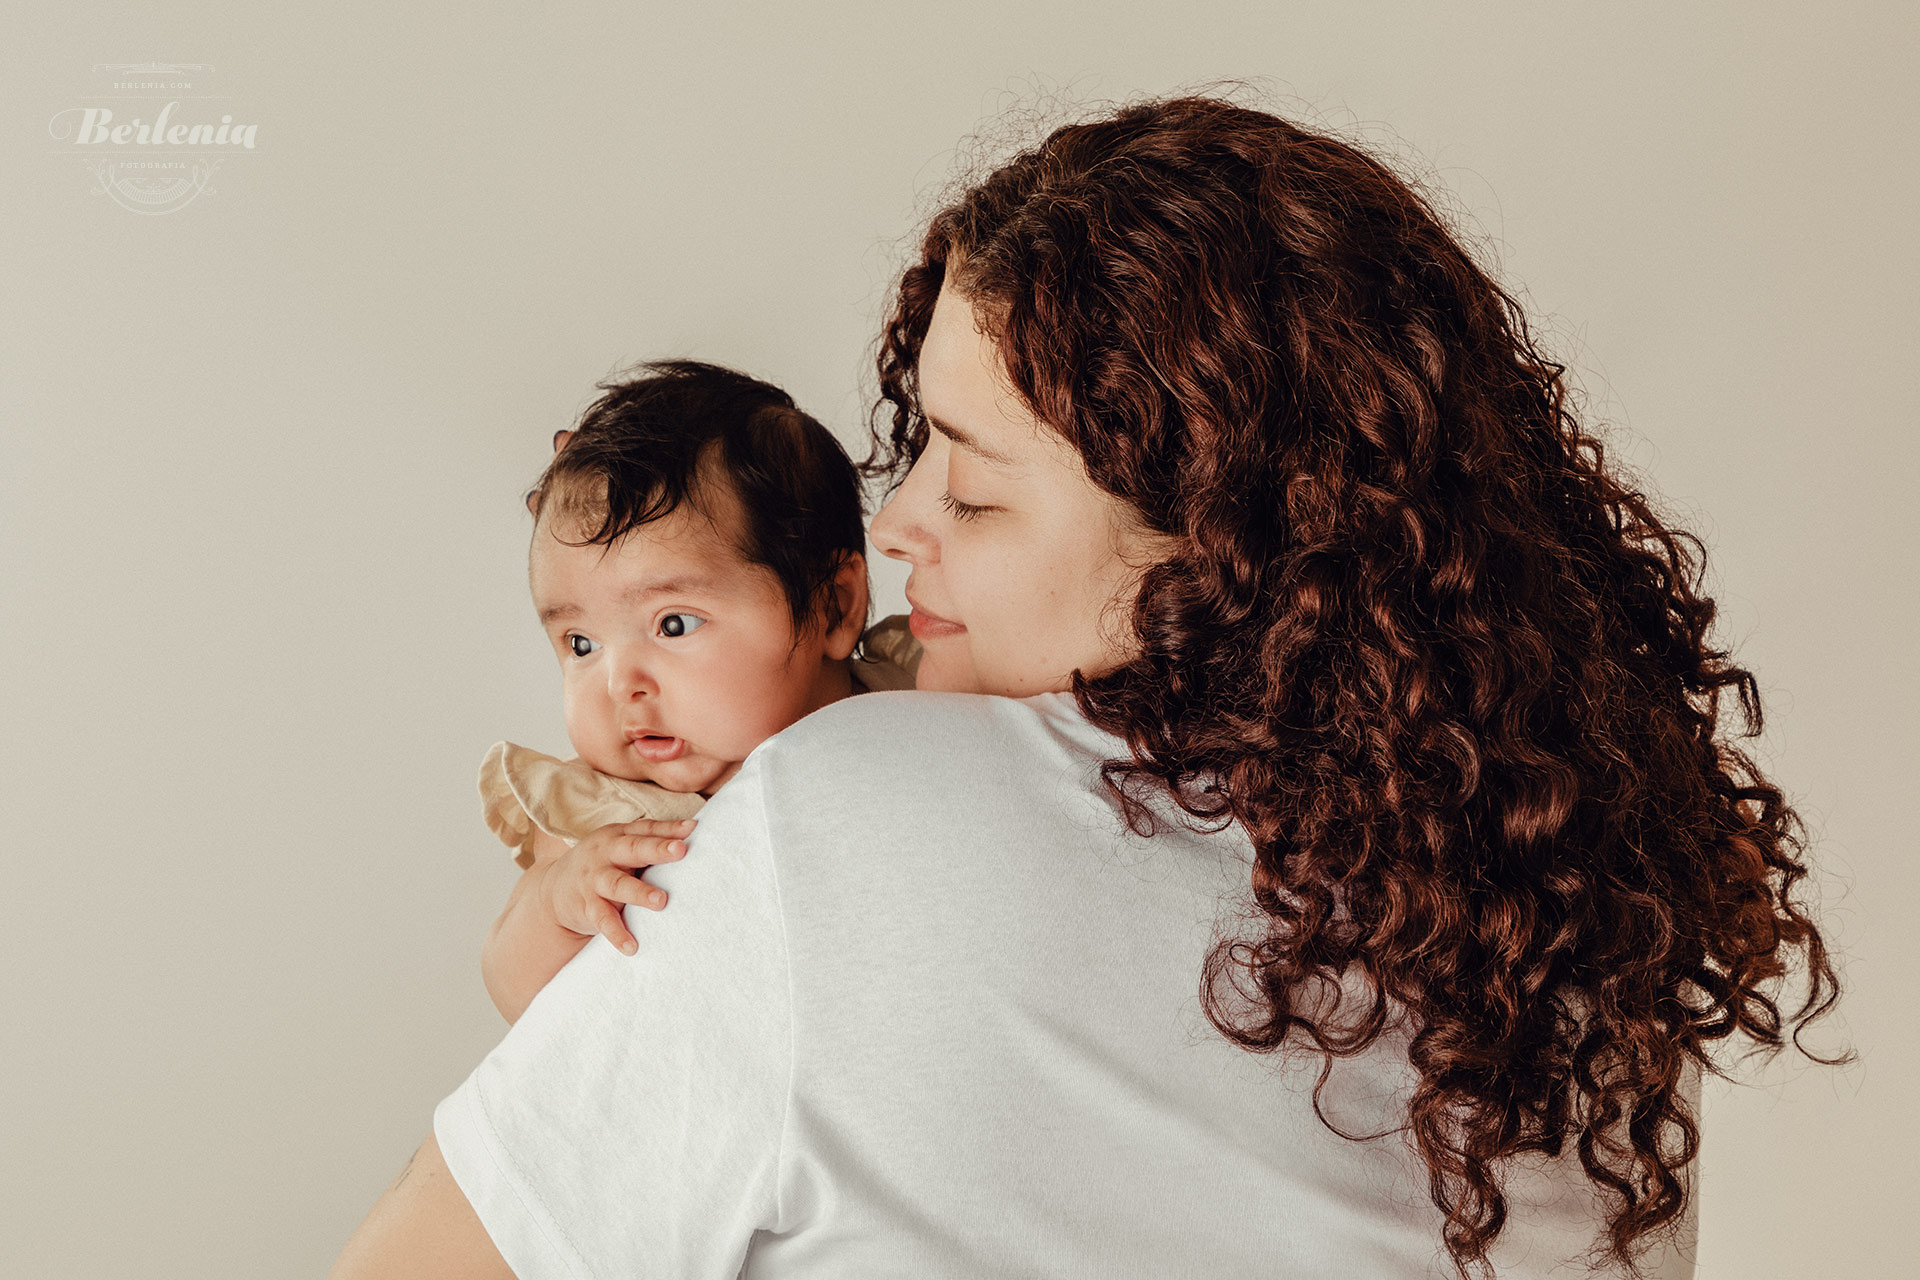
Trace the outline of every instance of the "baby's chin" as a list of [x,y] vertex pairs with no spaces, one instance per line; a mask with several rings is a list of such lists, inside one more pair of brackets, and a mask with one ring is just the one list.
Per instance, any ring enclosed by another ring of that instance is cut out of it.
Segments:
[[580,758],[597,771],[624,780],[650,783],[676,793],[708,794],[738,770],[738,762],[720,761],[697,755],[663,762],[648,761],[633,753],[623,753],[610,757],[597,752],[591,754],[582,752]]

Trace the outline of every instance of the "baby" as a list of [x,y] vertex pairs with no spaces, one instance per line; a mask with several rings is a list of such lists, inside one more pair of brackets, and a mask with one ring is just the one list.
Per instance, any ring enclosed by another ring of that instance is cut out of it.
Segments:
[[920,648],[897,616],[862,633],[869,602],[858,473],[834,437],[777,388],[722,367],[668,360],[607,383],[574,431],[557,433],[554,458],[527,500],[535,521],[529,573],[535,607],[561,665],[566,728],[578,760],[563,761],[504,742],[488,751],[479,781],[488,822],[526,869],[487,940],[482,965],[488,991],[509,1022],[596,932],[630,955],[637,949],[621,915],[623,905],[663,907],[664,893],[639,878],[639,868],[682,856],[693,815],[760,742],[824,705],[871,688],[911,688]]

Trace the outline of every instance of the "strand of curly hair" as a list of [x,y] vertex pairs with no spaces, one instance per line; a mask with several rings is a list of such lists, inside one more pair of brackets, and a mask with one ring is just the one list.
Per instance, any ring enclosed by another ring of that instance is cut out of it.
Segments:
[[[1200,981],[1206,1014],[1221,1033],[1253,1052],[1309,1044],[1329,1068],[1404,1020],[1419,1081],[1407,1117],[1456,1270],[1482,1269],[1508,1215],[1501,1163],[1572,1144],[1609,1213],[1595,1253],[1633,1270],[1646,1244],[1679,1228],[1700,1131],[1680,1085],[1691,1063],[1720,1073],[1710,1049],[1733,1036],[1771,1053],[1837,1002],[1839,976],[1795,888],[1808,873],[1801,822],[1721,720],[1730,693],[1750,736],[1763,727],[1755,678],[1712,644],[1701,546],[1610,470],[1601,443],[1576,421],[1560,366],[1538,351],[1518,304],[1476,265],[1411,186],[1360,150],[1262,113],[1203,97],[1150,102],[1052,133],[937,214],[895,294],[878,353],[880,392],[866,474],[898,478],[927,442],[914,371],[936,296],[950,271],[1000,347],[1011,382],[1043,421],[1078,448],[1092,478],[1181,548],[1144,573],[1132,614],[1140,656],[1098,679],[1075,671],[1071,691],[1090,721],[1126,738],[1134,758],[1105,762],[1102,774],[1140,830],[1154,823],[1129,786],[1164,786],[1197,822],[1240,822],[1253,840],[1262,936],[1218,941]],[[1789,973],[1805,974],[1805,1000],[1789,1015],[1775,1000]],[[1327,1003],[1344,976],[1368,995]]]

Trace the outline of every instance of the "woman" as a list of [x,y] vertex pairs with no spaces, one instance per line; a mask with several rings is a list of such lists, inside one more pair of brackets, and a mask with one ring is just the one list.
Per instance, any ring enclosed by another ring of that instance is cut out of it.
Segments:
[[[1790,895],[1804,873],[1795,816],[1718,723],[1723,689],[1758,729],[1755,681],[1707,641],[1714,606],[1696,592],[1698,546],[1608,473],[1510,299],[1475,267],[1406,184],[1350,147],[1224,102],[1182,98],[1060,130],[939,213],[900,285],[879,358],[887,422],[870,467],[903,480],[871,530],[877,548],[909,562],[922,688],[1002,698],[876,694],[835,704],[765,744],[707,809],[691,855],[657,872],[675,906],[641,923],[638,958],[590,946],[436,1116],[436,1133],[349,1246],[340,1275],[406,1274],[416,1248],[456,1274],[523,1274],[1309,1275],[1546,1274],[1585,1251],[1615,1273],[1687,1222],[1697,1132],[1688,1082],[1728,1036],[1768,1049],[1833,1004],[1838,985],[1818,931]],[[1796,962],[1809,985],[1791,1015],[1772,996]]]

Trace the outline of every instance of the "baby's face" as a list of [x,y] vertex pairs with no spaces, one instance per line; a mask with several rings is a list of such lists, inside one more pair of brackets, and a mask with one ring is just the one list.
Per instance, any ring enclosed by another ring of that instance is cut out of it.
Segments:
[[[790,654],[792,619],[777,579],[767,567],[746,563],[707,519],[685,506],[632,532],[612,546],[567,546],[545,518],[536,527],[529,566],[533,598],[562,669],[567,732],[581,759],[602,773],[653,781],[673,791],[709,794],[730,777],[757,744],[838,696],[832,680],[844,664],[828,664],[819,626]],[[577,540],[581,532],[562,527],[558,533]]]

